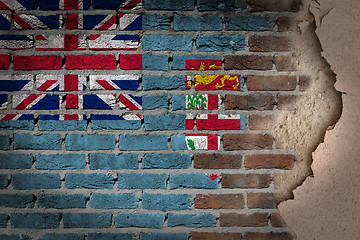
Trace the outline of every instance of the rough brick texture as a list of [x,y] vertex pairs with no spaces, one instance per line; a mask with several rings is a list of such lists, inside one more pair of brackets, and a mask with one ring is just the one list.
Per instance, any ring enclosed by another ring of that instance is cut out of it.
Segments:
[[226,55],[225,58],[225,69],[228,70],[271,70],[273,67],[273,57],[269,56],[247,55]]
[[268,149],[272,149],[273,139],[272,135],[267,134],[263,135],[259,134],[240,134],[236,135],[234,134],[232,135],[224,135],[223,139],[224,145],[224,149],[232,151],[233,150],[253,150]]
[[269,175],[263,174],[245,174],[247,175],[239,174],[223,174],[222,183],[223,188],[269,188],[271,179]]
[[242,155],[236,155],[204,154],[198,154],[194,156],[194,166],[195,168],[204,169],[224,169],[222,168],[231,169],[236,169],[241,168],[242,163],[241,158],[242,160]]
[[276,69],[279,71],[296,71],[297,69],[297,68],[294,57],[286,56],[276,56],[274,61]]
[[224,227],[233,227],[237,226],[244,227],[259,227],[266,226],[268,223],[268,215],[263,213],[256,213],[247,215],[243,214],[231,213],[222,213],[220,216],[220,225]]
[[244,204],[243,195],[241,194],[223,194],[219,195],[213,194],[208,195],[198,194],[195,199],[195,208],[206,209],[240,209],[244,208]]
[[266,233],[248,232],[250,233],[246,233],[244,237],[245,240],[289,240],[293,239],[293,237],[291,233],[285,232],[274,232]]
[[283,52],[290,51],[291,49],[291,42],[290,38],[283,36],[265,36],[251,35],[249,38],[249,43],[250,51],[255,52]]
[[192,232],[191,235],[193,240],[236,240],[241,239],[241,233],[225,233],[205,232]]
[[295,12],[299,10],[300,4],[300,0],[288,1],[267,0],[266,0],[248,0],[248,4],[250,5],[252,11],[267,11],[282,12],[286,11]]
[[267,95],[250,95],[246,96],[230,95],[226,95],[225,102],[225,108],[231,110],[271,110],[273,109],[275,104],[275,100],[273,96]]
[[10,56],[11,55],[1,54],[0,57],[0,70],[7,70],[9,68]]
[[273,193],[248,193],[247,198],[248,209],[249,208],[260,208],[265,209],[272,208],[276,208],[278,201],[276,197]]
[[297,104],[301,96],[285,95],[278,95],[277,98],[277,106],[279,110],[295,110],[299,107],[298,106]]
[[248,90],[253,91],[291,91],[295,90],[296,86],[296,77],[294,76],[248,76],[247,83]]
[[245,158],[245,168],[250,169],[273,168],[284,169],[288,170],[293,168],[295,159],[293,155],[279,155],[265,154],[263,155],[247,155]]
[[296,167],[294,153],[280,148],[274,130],[278,114],[292,113],[301,97],[309,90],[311,76],[299,69],[292,39],[298,29],[298,18],[294,13],[300,9],[300,1],[251,0],[18,0],[1,0],[0,5],[0,72],[0,217],[1,239],[80,240],[117,239],[198,240],[273,239],[288,240],[292,237],[275,208],[277,204],[275,174],[287,174]]

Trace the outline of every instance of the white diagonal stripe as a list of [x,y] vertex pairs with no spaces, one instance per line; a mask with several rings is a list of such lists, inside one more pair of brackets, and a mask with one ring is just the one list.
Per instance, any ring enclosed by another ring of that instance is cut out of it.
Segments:
[[[14,109],[24,100],[28,97],[32,95],[37,95],[35,94],[32,94],[28,95],[14,95],[13,98],[13,107]],[[43,98],[47,95],[45,94],[41,94],[43,95],[38,96],[35,100],[25,107],[25,109],[29,109],[37,103]]]
[[12,10],[27,10],[26,8],[17,1],[15,0],[2,0],[2,2],[6,5]]
[[126,0],[125,2],[120,5],[120,7],[124,7],[125,6],[132,1],[130,0]]
[[48,40],[35,40],[35,47],[38,48],[58,48],[63,49],[64,47],[64,35],[56,34],[58,35],[40,35],[47,39]]
[[140,15],[136,14],[126,14],[122,16],[119,21],[120,29],[121,30],[123,30],[137,19]]
[[101,99],[108,105],[113,109],[116,103],[116,94],[115,96],[111,95],[96,95]]
[[63,82],[64,76],[62,75],[38,75],[37,74],[35,83],[36,85],[36,89],[37,89],[43,85],[46,81],[51,80],[56,80],[57,82],[48,88],[46,91],[50,91],[54,89],[54,88],[60,84],[60,89],[61,87],[61,83],[63,88]]
[[11,16],[10,16],[7,14],[1,14],[4,18],[10,22],[11,22]]
[[96,81],[99,80],[105,80],[112,86],[116,89],[121,89],[112,81],[115,80],[139,80],[139,75],[91,75],[90,78],[90,89],[103,89],[103,87]]
[[89,48],[137,48],[139,43],[137,40],[111,40],[117,35],[101,35],[101,36],[94,40],[89,40]]
[[123,115],[125,116],[121,116],[126,120],[141,120],[141,117],[140,117],[136,115]]
[[[142,106],[135,101],[129,94],[121,94],[132,103],[138,108],[141,110],[142,108]],[[120,107],[125,107],[127,106],[123,105],[120,101]]]
[[6,109],[7,109],[8,105],[8,102],[7,101],[3,103],[0,107],[1,110]]
[[[113,17],[113,15],[107,15],[104,20],[103,20],[97,25],[93,28],[94,30],[98,29],[104,25],[109,19]],[[109,28],[108,29],[108,30],[112,30],[116,28],[116,23],[114,24]]]
[[19,17],[23,19],[26,22],[34,29],[50,29],[42,22],[34,15],[32,15],[20,14]]

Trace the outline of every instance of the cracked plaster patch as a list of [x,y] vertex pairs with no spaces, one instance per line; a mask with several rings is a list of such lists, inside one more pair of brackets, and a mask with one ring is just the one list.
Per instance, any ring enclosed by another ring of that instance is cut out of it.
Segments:
[[[360,18],[359,14],[360,6],[357,0],[348,0],[337,2],[332,0],[304,1],[305,10],[309,9],[309,16],[313,16],[316,26],[312,27],[312,37],[318,37],[322,48],[317,49],[330,65],[331,70],[336,74],[336,89],[342,92],[342,112],[341,117],[333,130],[327,132],[322,143],[318,146],[319,141],[314,141],[307,154],[309,163],[305,165],[311,175],[302,184],[294,190],[295,199],[282,202],[279,206],[279,210],[287,225],[292,229],[299,239],[329,240],[334,239],[357,239],[360,235],[360,231],[358,227],[360,223],[360,209],[357,204],[360,196],[360,180],[358,176],[360,171],[360,165],[358,159],[360,154],[359,143],[360,138],[358,120],[360,116],[360,111],[358,107],[360,86],[359,81],[360,72],[358,68],[360,61],[360,50],[356,48],[360,31]],[[313,84],[311,91],[316,91],[320,99],[329,98],[329,91],[321,91]],[[328,67],[327,71],[320,71],[314,76],[318,76],[316,84],[324,77],[332,75]],[[328,122],[335,122],[340,115],[336,110]],[[336,107],[341,108],[339,99],[335,99]],[[303,144],[312,143],[305,136]],[[334,84],[334,77],[332,77],[328,84]],[[311,154],[312,152],[313,161],[310,170]],[[328,105],[315,104],[324,107]],[[287,142],[284,146],[290,146]],[[285,182],[286,176],[282,177]],[[317,36],[313,36],[315,31]],[[312,136],[316,136],[314,131]]]

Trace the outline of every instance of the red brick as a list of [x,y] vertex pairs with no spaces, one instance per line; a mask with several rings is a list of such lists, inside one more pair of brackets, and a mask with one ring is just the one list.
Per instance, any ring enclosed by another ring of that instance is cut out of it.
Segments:
[[227,134],[229,135],[224,135],[223,138],[224,149],[229,151],[234,150],[253,150],[268,149],[272,149],[273,141],[273,136],[269,134],[264,134],[266,135],[260,134]]
[[131,55],[120,55],[120,69],[127,70],[142,70],[142,55],[140,54],[133,54]]
[[40,56],[14,56],[14,69],[17,70],[60,70],[62,67],[62,57],[58,55],[44,55]]
[[191,236],[192,240],[240,240],[241,238],[241,233],[224,233],[206,232],[191,232]]
[[245,55],[233,55],[229,56],[225,56],[225,70],[269,70],[273,69],[273,57],[271,56],[246,55]]
[[194,155],[194,168],[201,169],[237,169],[241,168],[242,164],[242,156],[237,154],[238,155],[227,155],[214,153],[212,154],[198,154]]
[[255,188],[259,189],[263,188],[267,188],[269,187],[271,182],[271,178],[270,175],[264,174],[222,174],[222,187],[225,188]]
[[296,76],[258,76],[252,75],[247,77],[247,81],[246,84],[249,91],[292,91],[296,89],[296,88],[297,83]]
[[275,59],[275,66],[278,71],[295,71],[297,70],[297,66],[293,57],[289,56],[276,56]]
[[280,155],[272,154],[264,154],[262,155],[247,155],[245,158],[245,168],[248,169],[272,169],[272,168],[289,170],[293,168],[295,159],[294,155],[288,155],[278,154]]
[[300,23],[293,18],[289,17],[278,17],[277,22],[276,20],[277,30],[280,32],[285,32],[289,31],[292,32],[299,31],[299,29],[298,24]]
[[244,240],[292,240],[293,238],[291,233],[287,232],[274,232],[264,233],[252,232],[248,232],[250,233],[246,233],[244,237]]
[[242,194],[212,194],[206,195],[202,194],[198,194],[195,198],[195,208],[206,209],[240,209],[244,208],[244,199]]
[[309,89],[310,85],[310,77],[308,76],[300,76],[299,79],[299,90],[301,91],[305,91]]
[[272,209],[276,208],[279,201],[275,196],[273,193],[248,193],[247,198],[248,209],[249,208],[255,208],[268,209]]
[[250,51],[255,52],[282,52],[291,51],[292,49],[291,39],[285,36],[267,36],[251,35],[249,38],[249,43]]
[[9,69],[10,55],[2,54],[0,54],[0,70],[5,70]]
[[275,227],[280,227],[278,228],[284,227],[286,226],[285,222],[282,217],[281,217],[279,213],[272,213],[270,217],[270,221],[272,226]]
[[67,55],[66,64],[66,69],[95,69],[108,70],[112,70],[116,69],[116,59],[114,55]]
[[259,115],[251,115],[248,119],[248,125],[250,130],[270,130],[274,126],[275,116],[273,115],[267,115],[263,116]]
[[256,94],[254,95],[226,95],[225,100],[225,106],[226,110],[273,110],[275,104],[275,100],[273,96],[269,95],[264,95]]
[[66,25],[66,29],[70,30],[77,29],[78,29],[79,24],[78,23],[79,19],[79,15],[75,13],[73,14],[68,14],[67,16]]
[[287,95],[278,95],[277,98],[277,106],[279,110],[289,110],[287,111],[296,110],[297,108],[297,104],[301,96]]
[[247,2],[250,7],[251,7],[251,11],[262,11],[283,12],[287,12],[285,11],[291,12],[295,12],[299,11],[301,2],[299,1],[301,0],[248,0]]
[[268,214],[264,213],[257,213],[246,215],[248,214],[228,213],[220,213],[220,226],[223,227],[237,227],[235,226],[242,227],[263,227],[268,225]]

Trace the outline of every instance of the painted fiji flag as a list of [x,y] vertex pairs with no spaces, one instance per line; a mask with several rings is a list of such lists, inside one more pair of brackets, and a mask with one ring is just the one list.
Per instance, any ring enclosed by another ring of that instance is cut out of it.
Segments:
[[[0,0],[0,10],[7,10],[0,14],[0,31],[14,29],[20,32],[24,30],[25,34],[0,34],[0,48],[10,52],[0,56],[0,69],[20,72],[11,76],[4,72],[0,77],[0,109],[7,114],[0,115],[0,129],[22,129],[31,130],[35,127],[41,131],[84,131],[88,129],[125,130],[135,130],[148,131],[156,129],[163,130],[181,130],[180,136],[170,132],[171,146],[173,151],[209,150],[216,151],[220,149],[221,135],[213,134],[220,130],[245,130],[245,116],[237,114],[216,114],[218,109],[223,113],[223,91],[243,91],[244,79],[241,75],[221,75],[216,73],[223,68],[223,57],[219,55],[206,55],[168,54],[161,52],[142,53],[137,51],[140,45],[139,34],[142,35],[143,17],[140,11],[129,11],[143,7],[140,0]],[[176,114],[147,115],[147,110],[158,109],[170,109]],[[143,70],[158,71],[151,75],[143,76]],[[173,76],[167,77],[169,68],[178,72]],[[157,127],[150,127],[150,119],[155,119]],[[30,10],[38,9],[42,12],[35,16]],[[25,52],[12,50],[31,49]],[[162,127],[170,122],[171,127]],[[184,72],[190,73],[185,79]],[[208,71],[200,75],[198,71]],[[61,13],[58,10],[70,10]],[[160,92],[147,91],[156,89]]]

